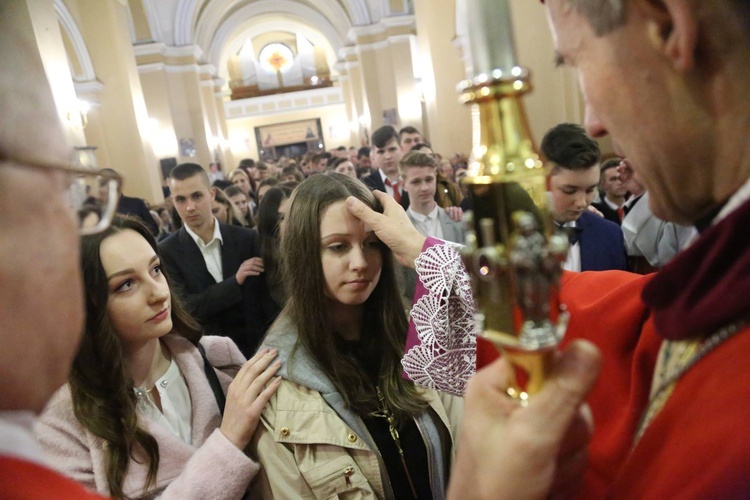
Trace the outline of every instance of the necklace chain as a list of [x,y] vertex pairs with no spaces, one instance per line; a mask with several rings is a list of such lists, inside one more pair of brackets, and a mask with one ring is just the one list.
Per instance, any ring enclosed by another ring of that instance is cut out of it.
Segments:
[[[713,350],[742,330],[747,322],[746,318],[729,324],[721,328],[708,337],[697,349],[689,359],[682,364],[678,364],[675,370],[668,370],[666,378],[661,382],[650,398],[647,408],[640,422],[634,443],[637,444],[651,422],[665,405],[677,381],[691,368]],[[669,350],[670,343],[667,347]]]
[[401,445],[399,432],[396,426],[396,422],[393,414],[386,404],[385,397],[379,386],[376,386],[376,390],[379,403],[379,409],[369,415],[380,418],[385,418],[389,426],[389,430],[391,437],[395,444],[401,460],[401,463],[405,473],[414,499],[418,498],[418,496],[409,470],[407,466],[404,453]]

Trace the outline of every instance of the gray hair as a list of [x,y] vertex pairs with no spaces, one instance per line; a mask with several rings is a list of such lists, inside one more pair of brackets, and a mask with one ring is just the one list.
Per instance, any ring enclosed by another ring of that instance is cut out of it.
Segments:
[[627,18],[627,6],[628,0],[567,0],[571,6],[587,18],[594,31],[597,36],[602,36],[611,32],[624,24]]

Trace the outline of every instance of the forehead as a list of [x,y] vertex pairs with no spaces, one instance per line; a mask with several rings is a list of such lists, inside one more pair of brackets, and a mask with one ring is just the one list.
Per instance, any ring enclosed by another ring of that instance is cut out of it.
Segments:
[[170,189],[173,195],[178,196],[182,196],[200,191],[201,192],[207,193],[209,189],[205,184],[201,176],[199,174],[182,180],[174,179],[170,179]]
[[572,6],[568,0],[547,0],[547,16],[557,53],[565,57],[572,57],[578,52],[585,41],[593,36],[593,31],[590,25],[583,15]]
[[398,140],[394,138],[392,138],[381,148],[376,148],[378,149],[382,149],[397,148],[398,146]]
[[616,168],[612,167],[603,172],[603,176],[607,179],[610,180],[614,179],[619,178],[619,175]]
[[573,186],[581,188],[588,188],[597,185],[600,177],[598,165],[595,165],[587,169],[579,169],[575,170],[560,168],[558,167],[555,172],[551,176],[551,182],[558,187],[563,186]]
[[130,229],[127,229],[114,234],[104,239],[100,246],[100,257],[104,270],[107,275],[130,268],[135,268],[139,265],[147,264],[156,253],[143,236]]
[[321,216],[320,227],[320,233],[322,238],[332,234],[346,234],[350,235],[361,234],[367,231],[372,231],[363,222],[350,214],[345,205],[343,200],[334,203],[325,208]]
[[435,167],[425,166],[414,166],[410,167],[406,167],[404,170],[404,179],[412,179],[428,177],[434,177],[436,171]]

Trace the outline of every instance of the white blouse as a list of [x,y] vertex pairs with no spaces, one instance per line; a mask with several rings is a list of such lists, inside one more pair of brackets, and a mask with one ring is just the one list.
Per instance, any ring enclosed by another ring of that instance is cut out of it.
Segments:
[[[134,388],[138,401],[137,405],[139,410],[149,418],[169,429],[178,437],[186,443],[191,443],[192,433],[191,424],[192,410],[189,391],[183,376],[180,372],[177,364],[173,358],[167,371],[156,383],[154,388],[150,391],[141,387]],[[153,390],[158,390],[163,411],[159,411],[152,395]]]

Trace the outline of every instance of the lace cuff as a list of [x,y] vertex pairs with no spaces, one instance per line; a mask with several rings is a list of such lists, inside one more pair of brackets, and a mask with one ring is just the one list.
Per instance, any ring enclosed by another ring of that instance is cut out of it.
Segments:
[[476,370],[476,335],[475,306],[468,275],[456,249],[442,240],[427,238],[423,251],[415,261],[418,278],[407,338],[405,355],[402,361],[405,375],[417,384],[427,388],[459,396],[463,395],[467,381]]

